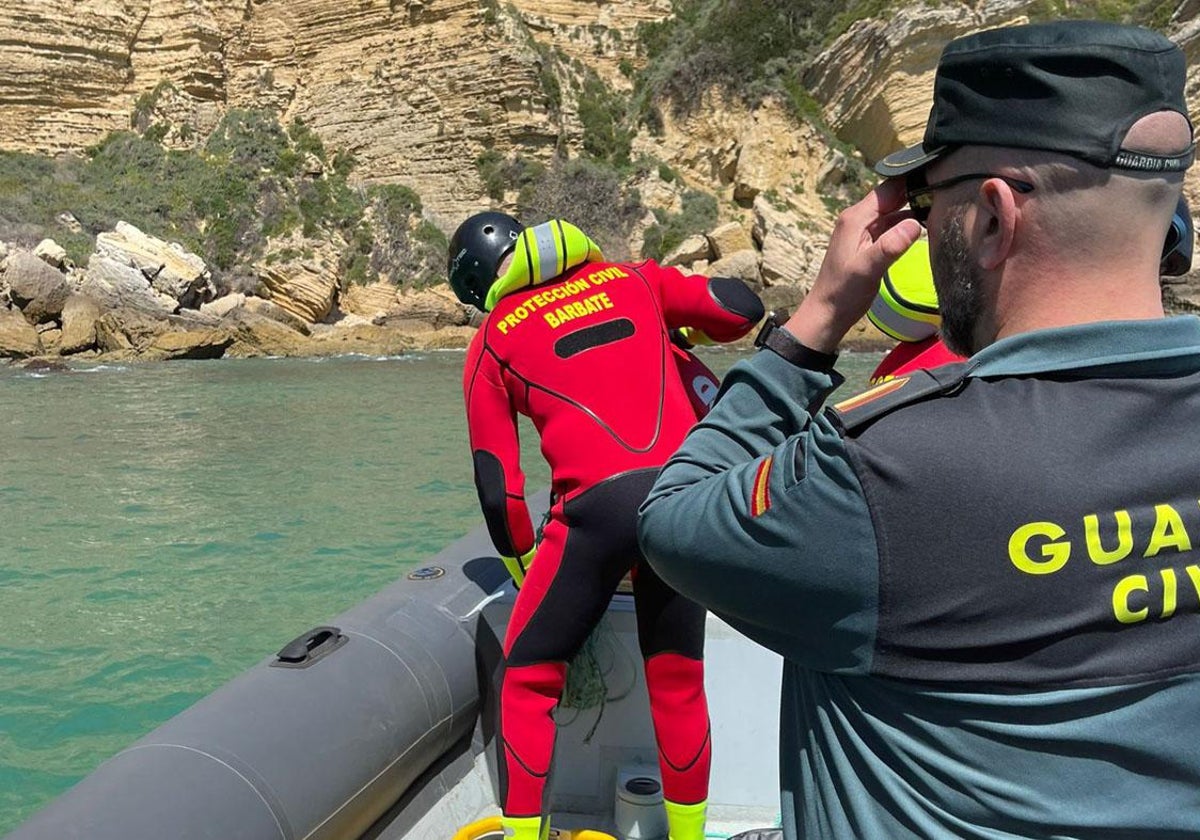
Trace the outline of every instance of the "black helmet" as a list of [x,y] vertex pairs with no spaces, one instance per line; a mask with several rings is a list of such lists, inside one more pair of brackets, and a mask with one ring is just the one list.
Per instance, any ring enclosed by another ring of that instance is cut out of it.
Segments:
[[513,249],[524,227],[516,218],[502,213],[488,211],[471,216],[460,225],[451,238],[449,245],[448,274],[451,287],[461,301],[484,310],[488,291],[496,279],[500,262]]
[[1166,276],[1181,276],[1187,274],[1191,269],[1193,253],[1194,227],[1186,197],[1180,196],[1164,245],[1160,263],[1160,274]]

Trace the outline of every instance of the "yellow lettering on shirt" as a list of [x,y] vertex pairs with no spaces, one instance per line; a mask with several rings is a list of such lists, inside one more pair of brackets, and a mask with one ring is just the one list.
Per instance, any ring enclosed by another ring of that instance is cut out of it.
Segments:
[[[1087,514],[1073,524],[1038,520],[1021,524],[1012,531],[1008,541],[1008,558],[1014,568],[1027,575],[1043,577],[1057,573],[1069,563],[1074,545],[1084,548],[1096,572],[1122,562],[1135,565],[1138,554],[1145,559],[1193,552],[1194,541],[1179,505],[1161,502],[1140,506],[1140,531],[1135,531],[1134,518],[1129,509]],[[1111,613],[1118,624],[1126,626],[1154,620],[1168,620],[1179,614],[1200,613],[1200,564],[1184,562],[1142,569],[1116,580],[1111,590]]]
[[1117,621],[1123,624],[1131,624],[1143,621],[1147,618],[1149,611],[1147,607],[1133,609],[1130,604],[1133,591],[1148,592],[1149,588],[1147,578],[1142,575],[1133,575],[1122,579],[1114,589],[1112,599],[1113,610]]
[[[1019,570],[1032,575],[1052,574],[1062,568],[1070,558],[1071,550],[1070,542],[1060,542],[1066,534],[1064,529],[1052,522],[1032,522],[1017,528],[1010,538],[1008,546],[1010,560]],[[1045,538],[1049,541],[1040,544],[1040,554],[1045,559],[1035,560],[1029,556],[1029,543],[1036,538]]]
[[1089,558],[1097,565],[1105,565],[1117,562],[1129,556],[1133,550],[1133,540],[1130,514],[1125,510],[1117,510],[1113,515],[1117,525],[1117,546],[1111,550],[1106,549],[1101,541],[1099,515],[1091,514],[1084,517],[1084,529]]
[[1184,526],[1181,516],[1174,508],[1167,504],[1157,504],[1155,508],[1156,517],[1154,529],[1143,557],[1149,557],[1155,556],[1163,549],[1172,547],[1179,551],[1190,551],[1192,547],[1190,538]]
[[553,330],[572,320],[612,308],[613,304],[605,292],[594,293],[577,301],[573,299],[612,279],[630,277],[628,273],[619,267],[611,266],[550,288],[537,291],[520,300],[508,313],[494,322],[499,332],[505,335],[528,319],[534,314],[540,312],[545,321]]
[[553,330],[573,320],[614,308],[614,304],[605,292],[599,292],[581,300],[569,302],[551,312],[543,313],[544,320]]

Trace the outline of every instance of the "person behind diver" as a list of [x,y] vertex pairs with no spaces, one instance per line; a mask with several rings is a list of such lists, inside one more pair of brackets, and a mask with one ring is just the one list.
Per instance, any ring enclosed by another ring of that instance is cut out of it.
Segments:
[[[878,385],[914,371],[934,369],[966,360],[946,346],[939,333],[941,319],[926,239],[919,239],[884,273],[878,293],[867,314],[873,326],[898,342],[877,365],[869,380],[871,385]],[[1194,226],[1186,197],[1180,196],[1163,247],[1159,270],[1162,277],[1184,276],[1191,269],[1194,237]]]
[[[703,839],[710,766],[710,731],[702,668],[705,610],[667,587],[643,561],[635,533],[636,513],[659,470],[715,395],[716,378],[684,347],[694,341],[733,341],[747,334],[764,315],[760,298],[740,280],[687,275],[649,260],[638,264],[607,262],[594,242],[568,221],[555,220],[527,228],[510,215],[486,211],[464,220],[449,242],[449,282],[459,299],[488,313],[467,351],[463,381],[475,483],[490,536],[519,589],[503,644],[496,732],[499,799],[506,838],[540,840],[548,835],[547,791],[556,731],[552,713],[563,692],[567,665],[602,617],[620,580],[630,572],[671,840]],[[518,440],[517,414],[531,418],[551,471],[551,508],[539,542],[526,503]]]

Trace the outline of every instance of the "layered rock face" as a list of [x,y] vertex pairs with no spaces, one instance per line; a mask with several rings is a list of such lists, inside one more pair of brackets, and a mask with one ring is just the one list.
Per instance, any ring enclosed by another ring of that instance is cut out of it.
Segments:
[[945,44],[954,38],[981,29],[1028,22],[1027,12],[1039,5],[1038,0],[995,0],[978,4],[946,4],[931,8],[922,5],[901,7],[886,18],[858,21],[815,62],[803,79],[817,100],[825,104],[825,116],[838,136],[860,149],[871,162],[902,146],[919,141],[928,118],[937,61]]
[[[333,148],[353,152],[367,181],[408,183],[426,197],[435,220],[450,220],[487,203],[473,161],[488,147],[504,152],[519,148],[525,157],[547,158],[561,135],[561,125],[539,78],[543,60],[523,27],[519,31],[508,11],[492,0],[108,0],[13,0],[0,8],[0,149],[51,152],[83,149],[113,130],[128,128],[137,99],[167,80],[178,90],[171,103],[171,118],[189,123],[202,136],[228,107],[265,107],[280,111],[285,122],[300,116]],[[595,63],[607,79],[617,81],[619,60],[634,56],[636,24],[670,14],[668,1],[599,3],[557,0],[550,3],[526,2],[529,26],[545,41]]]
[[592,68],[610,85],[618,89],[630,89],[632,81],[619,71],[622,59],[633,61],[636,57],[634,46],[638,23],[659,21],[671,14],[672,6],[670,0],[614,0],[586,5],[574,0],[517,0],[512,4],[540,43],[556,46],[571,59],[575,59]]

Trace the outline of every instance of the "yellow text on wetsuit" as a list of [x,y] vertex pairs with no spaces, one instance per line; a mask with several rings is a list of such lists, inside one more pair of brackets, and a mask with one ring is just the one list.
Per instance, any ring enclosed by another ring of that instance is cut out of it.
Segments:
[[[1144,559],[1156,557],[1165,551],[1176,553],[1192,552],[1193,541],[1179,510],[1170,503],[1154,504],[1154,522],[1147,535],[1135,535],[1129,510],[1117,510],[1107,514],[1087,514],[1082,519],[1084,549],[1090,562],[1099,567],[1115,564],[1135,555]],[[1175,614],[1179,606],[1180,581],[1187,581],[1196,595],[1194,609],[1200,612],[1200,564],[1188,564],[1179,569],[1168,567],[1141,571],[1120,578],[1111,592],[1112,615],[1120,624],[1135,624],[1151,618],[1167,619]],[[1025,523],[1014,530],[1008,542],[1009,559],[1015,568],[1028,575],[1045,576],[1059,572],[1070,560],[1075,546],[1064,527],[1048,520]]]
[[496,322],[497,329],[503,334],[516,327],[536,312],[542,311],[543,319],[553,328],[580,317],[614,307],[613,303],[604,292],[592,294],[578,301],[579,296],[612,279],[629,277],[628,273],[616,266],[610,266],[576,278],[567,282],[527,296],[502,318]]

